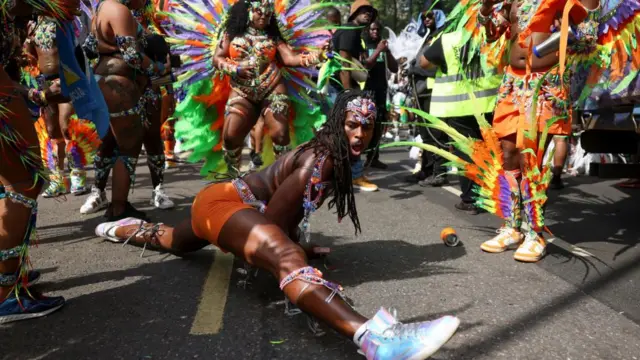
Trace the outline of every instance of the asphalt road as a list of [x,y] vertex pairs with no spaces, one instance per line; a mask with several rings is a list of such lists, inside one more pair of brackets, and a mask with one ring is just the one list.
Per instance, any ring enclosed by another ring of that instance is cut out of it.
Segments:
[[[457,212],[452,206],[457,200],[451,188],[423,188],[401,182],[411,164],[404,150],[384,151],[382,158],[391,165],[389,170],[370,174],[382,188],[379,192],[356,195],[363,233],[355,238],[349,220],[338,224],[334,214],[322,208],[312,219],[313,241],[332,247],[329,264],[315,263],[329,279],[341,283],[359,311],[370,317],[381,306],[396,308],[401,321],[428,320],[443,314],[455,314],[463,320],[459,331],[444,349],[436,355],[435,359],[636,359],[640,357],[640,255],[637,193],[617,191],[610,183],[591,178],[570,178],[566,189],[552,194],[548,224],[557,239],[549,247],[549,255],[538,264],[515,263],[510,254],[484,254],[478,245],[492,235],[498,221],[487,214],[472,216]],[[279,303],[283,298],[274,279],[262,271],[246,289],[237,286],[240,263],[209,248],[183,258],[149,251],[140,258],[140,249],[99,241],[93,233],[102,215],[81,216],[78,211],[83,199],[71,196],[64,200],[41,199],[39,220],[40,245],[32,251],[33,265],[44,273],[39,290],[66,297],[69,303],[60,311],[41,319],[0,326],[0,359],[318,359],[361,359],[351,341],[329,330],[322,338],[311,335],[304,315],[287,317]],[[135,206],[147,210],[154,220],[172,224],[186,217],[194,194],[203,186],[195,166],[186,165],[167,171],[167,190],[179,204],[174,211],[149,210],[150,181],[144,161],[139,164],[137,185],[132,195]],[[454,226],[463,242],[461,247],[447,248],[438,239],[442,227]]]

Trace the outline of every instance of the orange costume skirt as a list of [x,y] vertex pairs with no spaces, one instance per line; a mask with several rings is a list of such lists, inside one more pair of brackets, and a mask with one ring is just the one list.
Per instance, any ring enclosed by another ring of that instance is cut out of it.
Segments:
[[[517,133],[517,143],[519,148],[536,148],[538,144],[532,144],[524,133],[536,131],[540,133],[549,125],[548,133],[552,135],[569,135],[571,131],[571,110],[567,97],[570,81],[566,72],[564,84],[560,81],[560,76],[556,70],[533,72],[527,75],[526,70],[514,69],[509,66],[506,71],[498,94],[498,98],[494,113],[493,128],[498,137],[503,138]],[[537,102],[534,96],[537,88]]]
[[206,239],[214,245],[218,247],[218,238],[222,228],[232,215],[241,210],[248,209],[257,209],[264,213],[265,206],[257,200],[245,182],[239,178],[232,181],[212,184],[206,187],[197,194],[191,207],[192,227],[195,235],[202,239]]

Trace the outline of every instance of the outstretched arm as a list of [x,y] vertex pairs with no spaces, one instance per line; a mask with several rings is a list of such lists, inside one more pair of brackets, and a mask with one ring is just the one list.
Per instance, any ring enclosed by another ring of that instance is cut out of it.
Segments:
[[298,54],[291,50],[291,48],[284,42],[279,42],[277,46],[278,52],[282,61],[285,66],[290,67],[311,67],[318,64],[322,61],[323,57],[323,52],[319,51]]

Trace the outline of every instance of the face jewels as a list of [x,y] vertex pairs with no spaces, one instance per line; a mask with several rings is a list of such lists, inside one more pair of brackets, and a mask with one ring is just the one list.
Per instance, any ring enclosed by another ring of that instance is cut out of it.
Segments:
[[347,103],[346,111],[353,113],[355,119],[364,125],[370,124],[374,122],[377,114],[375,103],[371,99],[358,97],[354,99]]

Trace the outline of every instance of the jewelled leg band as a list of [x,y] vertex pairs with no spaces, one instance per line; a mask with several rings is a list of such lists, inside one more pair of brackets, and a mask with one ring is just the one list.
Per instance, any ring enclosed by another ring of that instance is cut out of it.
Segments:
[[511,191],[511,195],[513,206],[512,211],[511,218],[507,220],[507,226],[516,229],[520,229],[522,222],[522,197],[520,189],[521,174],[519,170],[514,170],[510,171],[505,171],[508,177],[509,185]]
[[294,281],[298,280],[307,283],[307,284],[300,292],[294,301],[296,302],[305,290],[311,285],[321,285],[331,290],[330,295],[324,301],[328,303],[337,295],[342,296],[343,288],[339,285],[323,279],[320,271],[310,266],[307,266],[294,271],[283,279],[280,283],[280,287],[283,292],[285,287]]
[[[546,201],[546,196],[540,197],[542,196],[535,197],[534,195],[535,191],[533,187],[537,185],[533,183],[526,177],[521,180],[520,186],[522,198],[522,208],[530,231],[536,234],[542,233],[545,226],[544,219],[543,207]],[[546,187],[545,189],[541,191],[546,191]]]
[[117,158],[118,159],[122,161],[129,174],[130,182],[130,187],[133,191],[134,183],[135,185],[136,174],[135,172],[138,160],[138,157],[134,157],[125,155],[118,155]]
[[115,161],[118,157],[102,157],[97,154],[94,156],[95,176],[96,187],[101,190],[105,189],[109,174],[114,165]]
[[0,261],[18,258],[19,262],[18,269],[13,273],[0,274],[0,287],[11,287],[17,298],[21,288],[25,288],[28,281],[28,272],[29,264],[28,248],[31,240],[35,235],[37,212],[37,201],[24,196],[18,193],[6,191],[5,186],[0,186],[0,200],[4,199],[21,204],[30,209],[31,213],[29,218],[26,231],[23,238],[22,244],[12,248],[0,250]]
[[282,115],[288,118],[290,105],[288,96],[284,94],[273,94],[268,97],[269,104],[265,112],[271,112],[275,115]]
[[154,189],[159,185],[164,183],[164,175],[166,158],[164,154],[159,155],[148,155],[147,160],[148,166],[151,173],[152,183]]
[[241,155],[242,147],[234,149],[226,149],[223,145],[224,159],[226,164],[228,168],[228,172],[234,174],[239,174]]

